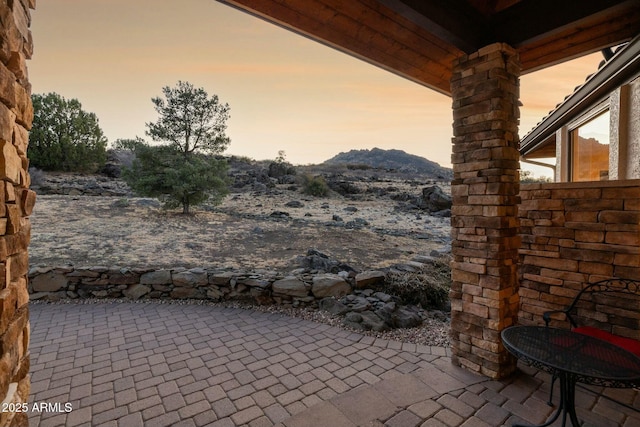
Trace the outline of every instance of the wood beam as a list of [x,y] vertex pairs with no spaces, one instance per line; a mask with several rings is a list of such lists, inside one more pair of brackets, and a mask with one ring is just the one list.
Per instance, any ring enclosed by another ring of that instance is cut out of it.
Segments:
[[489,34],[494,35],[494,29],[488,23],[486,18],[474,7],[464,0],[450,0],[446,2],[417,0],[378,0],[384,5],[398,14],[413,22],[448,43],[469,54],[486,45],[481,41],[483,37],[493,38]]
[[254,15],[390,71],[442,93],[449,95],[450,88],[451,63],[461,52],[445,43],[427,31],[373,0],[354,0],[347,2],[336,0],[218,0]]
[[483,9],[478,9],[478,0],[223,0],[218,0],[358,58],[449,96],[452,63],[455,58],[496,42],[503,42],[516,48],[520,56],[523,73],[527,73],[612,46],[629,40],[640,32],[640,0],[582,0],[579,7],[555,0],[490,0]]
[[555,0],[523,0],[507,9],[490,17],[490,27],[497,28],[499,40],[492,40],[505,42],[517,48],[561,32],[566,29],[580,27],[592,27],[610,20],[612,16],[621,17],[640,8],[640,2],[636,0],[629,0],[621,2],[620,0],[581,0],[579,6],[571,2],[566,2]]
[[531,72],[610,47],[626,42],[637,36],[640,29],[640,7],[620,13],[611,14],[596,22],[591,22],[587,25],[570,27],[550,37],[533,42],[519,48],[523,74]]

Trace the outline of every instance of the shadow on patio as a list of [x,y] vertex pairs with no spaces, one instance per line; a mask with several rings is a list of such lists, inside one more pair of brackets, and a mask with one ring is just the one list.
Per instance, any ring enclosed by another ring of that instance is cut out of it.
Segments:
[[[491,380],[452,366],[448,350],[372,338],[310,321],[239,309],[183,304],[129,303],[97,303],[93,304],[31,304],[31,358],[32,386],[29,407],[36,403],[71,403],[72,412],[29,412],[30,425],[47,426],[245,426],[403,426],[503,426],[518,421],[541,423],[553,410],[545,404],[549,390],[549,376],[528,368],[504,381]],[[577,398],[578,414],[587,426],[640,426],[640,414],[580,390]],[[609,390],[619,399],[640,408],[640,397],[635,390]]]

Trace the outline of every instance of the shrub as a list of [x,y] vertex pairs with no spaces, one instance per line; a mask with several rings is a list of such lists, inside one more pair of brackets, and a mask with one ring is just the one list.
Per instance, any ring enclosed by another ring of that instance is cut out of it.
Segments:
[[268,176],[275,178],[280,178],[286,175],[295,175],[296,171],[294,167],[290,164],[285,162],[270,162],[268,169]]
[[317,197],[321,197],[326,196],[329,192],[329,188],[325,180],[322,176],[303,175],[303,193]]
[[106,150],[107,140],[100,127],[96,115],[83,110],[80,102],[76,99],[67,100],[55,92],[44,95],[34,94],[32,98],[34,110],[33,126],[30,132],[28,153],[32,166],[49,171],[80,172],[95,172],[103,166],[106,160]]
[[165,208],[172,209],[182,205],[184,214],[190,213],[190,207],[199,205],[207,201],[214,204],[220,203],[228,191],[227,173],[228,167],[226,160],[221,160],[199,153],[193,153],[188,157],[169,145],[157,146],[140,145],[136,149],[136,157],[131,168],[125,169],[123,175],[124,180],[137,194],[147,197],[156,197],[163,201]]
[[384,292],[399,297],[404,304],[409,304],[418,305],[426,309],[445,309],[449,300],[449,292],[451,285],[449,259],[433,259],[433,260],[421,270],[414,272],[392,272],[388,274],[385,284]]
[[293,165],[286,161],[285,152],[282,150],[280,150],[275,160],[269,164],[268,169],[268,177],[280,178],[286,175],[296,175],[296,170]]

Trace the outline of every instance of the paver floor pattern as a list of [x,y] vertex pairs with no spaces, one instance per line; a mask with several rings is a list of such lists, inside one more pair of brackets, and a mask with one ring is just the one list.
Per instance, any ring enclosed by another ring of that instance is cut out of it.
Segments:
[[[491,381],[452,366],[445,349],[383,340],[300,319],[242,309],[188,304],[125,303],[101,303],[97,304],[31,304],[31,404],[36,403],[71,403],[72,412],[30,412],[29,417],[32,426],[267,426],[278,425],[287,427],[381,425],[396,426],[492,426],[509,425],[515,420],[540,423],[552,410],[545,404],[549,380],[539,375],[516,376],[506,381]],[[640,425],[639,415],[627,415],[604,400],[583,396],[577,404],[588,408],[593,425]],[[630,391],[625,396],[630,403],[638,402],[637,392]]]

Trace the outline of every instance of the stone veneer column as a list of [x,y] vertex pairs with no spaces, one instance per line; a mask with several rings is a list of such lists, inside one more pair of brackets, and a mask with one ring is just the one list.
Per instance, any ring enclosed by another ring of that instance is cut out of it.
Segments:
[[518,311],[518,293],[517,270],[519,241],[518,232],[519,175],[518,126],[519,79],[520,67],[517,52],[508,45],[497,43],[455,60],[451,82],[454,122],[453,152],[452,159],[454,174],[452,185],[453,206],[452,211],[452,287],[451,291],[452,315],[453,363],[493,378],[501,378],[511,373],[515,368],[514,360],[506,351],[501,342],[500,334],[503,329],[515,323]]
[[[26,62],[32,55],[32,39],[30,29],[30,9],[35,8],[35,0],[0,0],[0,7],[0,400],[4,403],[27,403],[30,389],[29,370],[29,319],[27,282],[28,264],[28,246],[30,238],[30,223],[28,218],[35,202],[35,193],[29,189],[28,162],[27,156],[28,134],[33,118],[33,109],[31,101]],[[28,426],[27,414],[23,412],[5,412],[0,410],[0,426]]]

